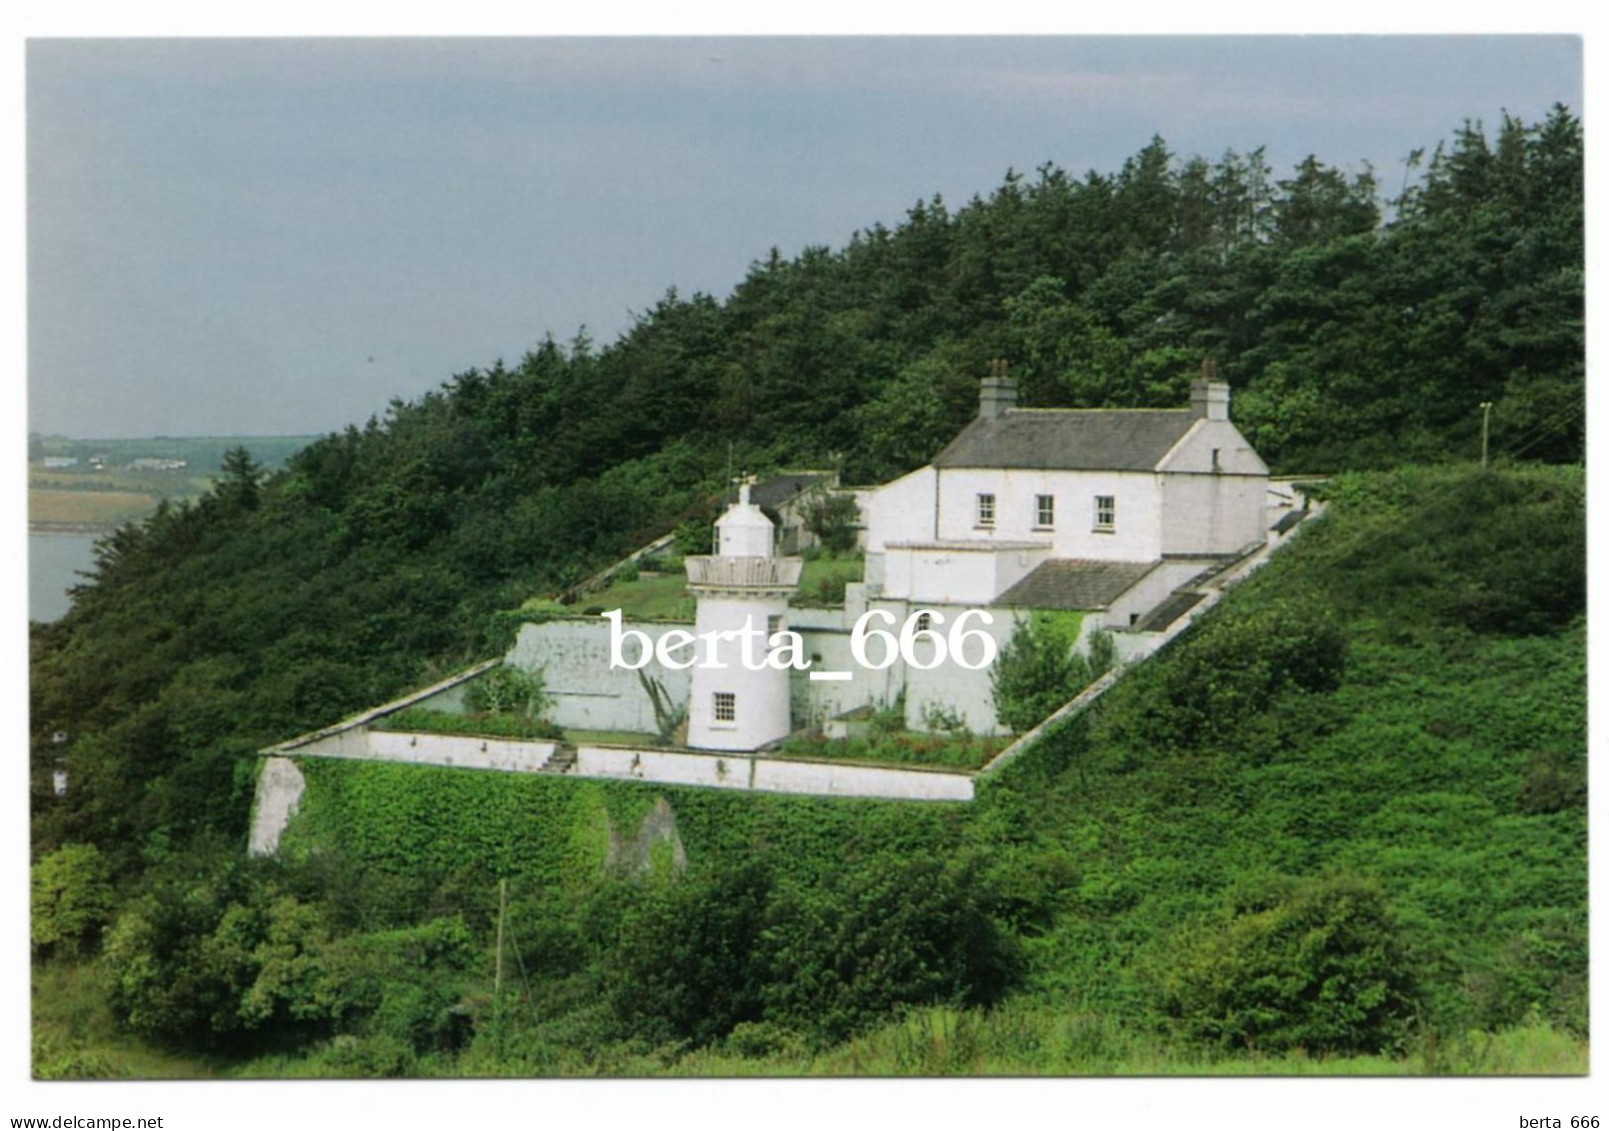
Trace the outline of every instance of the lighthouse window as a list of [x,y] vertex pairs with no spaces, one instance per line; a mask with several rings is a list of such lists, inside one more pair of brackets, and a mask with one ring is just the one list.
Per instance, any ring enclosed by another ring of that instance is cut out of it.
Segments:
[[735,722],[735,693],[727,692],[714,692],[714,721],[719,722]]
[[767,619],[767,642],[772,637],[783,630],[783,618],[779,615],[770,615]]

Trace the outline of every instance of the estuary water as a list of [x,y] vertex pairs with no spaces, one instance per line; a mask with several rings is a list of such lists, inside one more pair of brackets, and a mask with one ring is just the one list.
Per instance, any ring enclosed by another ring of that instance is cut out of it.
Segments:
[[97,534],[83,533],[30,532],[28,571],[30,619],[47,622],[58,619],[66,613],[70,605],[67,588],[81,582],[78,572],[88,570],[93,563],[93,546]]

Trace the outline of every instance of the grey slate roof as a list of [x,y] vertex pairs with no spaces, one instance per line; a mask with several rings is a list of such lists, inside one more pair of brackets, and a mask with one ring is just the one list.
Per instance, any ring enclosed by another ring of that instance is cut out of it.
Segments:
[[756,505],[774,509],[786,503],[815,484],[828,478],[827,474],[783,474],[756,484],[750,488],[750,499]]
[[1273,525],[1272,530],[1276,533],[1283,534],[1308,516],[1306,510],[1292,510],[1281,516],[1279,520]]
[[1010,409],[997,417],[974,419],[932,462],[937,467],[1152,471],[1198,418],[1191,410],[1110,410]]
[[1129,562],[1080,559],[1052,559],[1044,562],[996,599],[995,604],[1001,606],[1079,610],[1103,609],[1153,569],[1158,562]]
[[1148,612],[1135,627],[1140,631],[1164,631],[1202,600],[1206,594],[1197,591],[1180,590],[1172,594],[1160,604]]

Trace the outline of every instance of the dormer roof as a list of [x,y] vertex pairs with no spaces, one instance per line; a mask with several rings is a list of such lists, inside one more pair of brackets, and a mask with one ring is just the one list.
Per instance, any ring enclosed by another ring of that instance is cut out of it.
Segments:
[[932,461],[935,468],[996,468],[1140,471],[1154,471],[1200,416],[1190,410],[1119,409],[1115,410],[1037,409],[1010,408],[995,416],[975,419]]

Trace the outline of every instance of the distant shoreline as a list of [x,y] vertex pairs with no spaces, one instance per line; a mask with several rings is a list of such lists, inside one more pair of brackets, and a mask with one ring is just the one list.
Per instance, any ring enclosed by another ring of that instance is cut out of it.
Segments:
[[38,522],[30,520],[28,527],[28,534],[65,534],[96,535],[107,534],[117,529],[123,523],[99,524],[86,524]]

